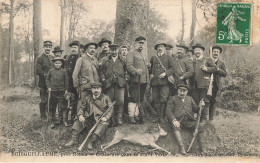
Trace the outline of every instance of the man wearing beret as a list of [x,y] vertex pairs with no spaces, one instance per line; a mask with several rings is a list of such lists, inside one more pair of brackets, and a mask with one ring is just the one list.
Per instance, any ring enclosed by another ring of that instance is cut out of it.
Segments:
[[[194,74],[194,70],[193,65],[191,61],[186,55],[188,48],[184,43],[179,43],[181,44],[177,45],[178,51],[175,58],[173,59],[174,61],[174,68],[176,83],[176,85],[181,84],[185,84],[189,86],[190,88],[190,79]],[[176,95],[177,93],[176,87],[172,89],[173,93],[172,95]]]
[[40,88],[40,95],[41,101],[39,104],[40,111],[40,115],[41,119],[46,119],[46,113],[48,97],[46,82],[46,77],[48,73],[48,72],[52,65],[50,59],[50,55],[49,57],[52,47],[52,42],[50,41],[44,41],[43,46],[43,54],[37,57],[36,64],[36,73],[39,77],[39,80],[38,85]]
[[99,67],[97,59],[94,56],[95,53],[98,46],[96,43],[92,42],[85,45],[84,49],[86,52],[87,53],[83,53],[81,57],[77,60],[74,71],[72,76],[73,78],[73,85],[76,90],[78,90],[78,95],[79,93],[80,98],[78,102],[78,108],[80,105],[81,101],[85,99],[85,97],[91,94],[91,83],[95,83],[100,81],[99,75],[98,72]]
[[209,108],[209,101],[210,97],[207,94],[209,87],[211,76],[211,74],[215,72],[216,70],[216,64],[214,63],[212,58],[208,58],[204,57],[203,52],[204,54],[205,46],[204,48],[201,44],[197,44],[193,46],[192,47],[192,48],[194,51],[196,58],[195,62],[194,63],[194,69],[195,73],[194,78],[194,83],[191,84],[191,87],[194,88],[192,92],[192,96],[197,105],[203,99],[205,102],[205,109],[203,109],[202,115],[201,120],[202,118],[202,122],[206,122],[208,120]]
[[111,41],[105,38],[102,38],[100,42],[99,41],[98,45],[101,49],[101,52],[96,54],[98,55],[94,56],[97,58],[99,65],[101,65],[103,61],[107,59],[110,55],[109,50],[109,46],[111,43]]
[[111,44],[110,46],[109,44],[110,51],[110,55],[107,60],[102,63],[100,70],[100,77],[102,81],[105,85],[104,86],[106,94],[109,96],[112,101],[116,100],[114,115],[115,113],[116,121],[117,125],[122,125],[123,108],[124,104],[124,96],[126,83],[129,79],[129,77],[127,73],[126,72],[126,64],[124,60],[118,55],[119,49],[118,51],[119,46],[116,44]]
[[[103,115],[107,108],[108,109],[112,104],[110,98],[106,95],[102,93],[102,84],[98,82],[91,84],[91,92],[93,93],[85,97],[80,105],[78,113],[77,112],[78,117],[75,121],[72,128],[72,139],[66,144],[65,145],[66,147],[70,147],[74,146],[78,144],[78,139],[79,135],[83,130],[87,129],[91,129],[96,122],[97,122],[101,115]],[[97,140],[99,138],[103,135],[104,135],[109,123],[109,119],[110,119],[113,113],[113,108],[107,112],[102,118],[100,123],[97,126],[93,132],[91,136],[90,140],[87,145],[87,149],[93,149],[94,144]]]
[[[131,52],[127,55],[127,69],[130,75],[129,90],[130,97],[128,105],[129,122],[132,123],[136,123],[137,120],[139,123],[143,123],[142,115],[141,117],[138,113],[142,114],[142,112],[139,112],[139,109],[137,104],[138,102],[138,94],[140,98],[140,102],[142,102],[143,101],[147,83],[149,83],[149,73],[148,68],[150,64],[148,62],[148,58],[146,53],[144,49],[146,40],[146,38],[140,36],[135,39],[135,50]],[[140,91],[139,93],[138,89],[140,83]]]
[[72,108],[71,113],[71,120],[73,120],[76,115],[77,110],[78,96],[77,90],[74,88],[73,84],[73,80],[72,76],[76,63],[76,62],[80,56],[78,55],[80,55],[79,51],[80,43],[79,41],[74,41],[69,44],[69,45],[71,53],[70,55],[66,57],[65,64],[65,69],[67,72],[69,80],[69,88],[68,92],[72,93],[74,98],[71,101]]
[[213,119],[216,107],[216,98],[218,91],[222,89],[222,85],[221,80],[222,77],[226,77],[227,73],[225,66],[225,65],[224,61],[219,58],[219,56],[222,52],[222,48],[218,46],[213,46],[212,49],[212,58],[215,63],[217,67],[217,69],[213,74],[213,82],[212,95],[210,99],[209,116],[209,120],[212,121]]
[[156,55],[151,57],[150,61],[151,65],[150,74],[151,82],[150,84],[152,88],[153,106],[156,110],[158,115],[158,121],[160,122],[164,122],[166,105],[169,95],[169,86],[168,77],[174,74],[174,65],[173,60],[170,55],[166,55],[166,48],[167,44],[165,43],[159,43],[155,45],[154,49],[158,51]]

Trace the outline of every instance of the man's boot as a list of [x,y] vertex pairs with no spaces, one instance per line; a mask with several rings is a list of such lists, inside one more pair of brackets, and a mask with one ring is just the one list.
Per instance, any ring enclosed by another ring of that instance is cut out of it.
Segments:
[[134,117],[135,121],[139,123],[139,124],[143,124],[144,123],[143,118],[143,113],[142,115],[143,111],[142,109],[144,108],[139,107],[137,103],[135,103],[135,116]]
[[58,115],[58,120],[56,124],[58,125],[62,124],[63,121],[62,116],[63,118],[63,113],[62,110],[61,112],[59,108]]
[[128,111],[129,123],[132,124],[136,124],[136,122],[134,118],[134,113],[135,115],[134,111],[135,113],[135,103],[131,102],[129,102],[128,105]]
[[198,132],[198,139],[201,152],[201,154],[206,154],[205,145],[205,141],[204,143],[205,139],[205,133],[204,132],[200,132],[199,134]]
[[98,138],[98,135],[97,135],[93,133],[93,134],[88,144],[87,145],[87,149],[92,150],[94,145]]
[[72,132],[72,137],[70,141],[64,145],[66,146],[64,147],[72,147],[78,144],[78,139],[79,135],[78,131],[77,131],[73,129]]
[[40,116],[42,120],[45,120],[47,118],[46,115],[45,111],[46,107],[45,109],[45,104],[41,103],[39,103],[40,112]]
[[69,126],[68,121],[68,113],[67,109],[64,109],[62,112],[63,123],[65,127],[68,127]]
[[117,106],[117,117],[116,121],[117,119],[117,124],[120,125],[124,124],[123,123],[122,119],[123,115],[123,108],[124,110],[123,105],[119,105],[121,106]]
[[184,146],[181,135],[180,131],[174,131],[174,135],[179,147],[180,152],[182,155],[186,155],[187,154],[185,149]]
[[214,104],[211,104],[209,110],[209,121],[212,121],[214,116],[216,107],[217,106],[214,102]]
[[208,121],[209,113],[209,105],[210,104],[206,103],[204,109],[202,109],[201,116],[201,123],[204,124]]

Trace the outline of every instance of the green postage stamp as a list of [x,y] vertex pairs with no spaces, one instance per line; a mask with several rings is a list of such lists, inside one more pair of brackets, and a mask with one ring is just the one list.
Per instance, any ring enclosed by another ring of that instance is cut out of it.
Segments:
[[227,45],[246,45],[246,46],[251,44],[251,22],[252,4],[250,3],[218,3],[217,6],[217,18],[216,39],[216,44]]

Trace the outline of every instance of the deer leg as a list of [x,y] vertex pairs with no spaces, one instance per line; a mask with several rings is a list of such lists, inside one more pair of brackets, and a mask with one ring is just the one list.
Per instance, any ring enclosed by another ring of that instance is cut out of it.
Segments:
[[115,139],[115,138],[110,142],[106,144],[102,145],[101,144],[101,148],[103,151],[111,146],[116,144],[120,142],[121,141],[121,137],[120,139]]
[[155,149],[153,150],[161,150],[165,152],[169,155],[172,153],[168,151],[154,143],[149,145]]

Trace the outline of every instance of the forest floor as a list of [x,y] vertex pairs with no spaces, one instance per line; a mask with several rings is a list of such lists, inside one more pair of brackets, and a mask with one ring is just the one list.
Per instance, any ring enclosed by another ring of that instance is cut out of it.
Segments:
[[[126,123],[119,127],[114,127],[108,128],[105,136],[96,145],[97,148],[93,151],[88,151],[84,149],[82,152],[78,152],[76,147],[70,148],[65,148],[64,145],[71,137],[71,127],[58,126],[54,129],[46,128],[46,124],[44,121],[40,120],[38,103],[40,102],[38,91],[36,90],[32,92],[27,88],[19,87],[1,91],[0,98],[0,113],[1,124],[0,153],[15,155],[19,155],[23,152],[29,151],[40,152],[51,152],[58,156],[64,155],[75,156],[79,155],[114,156],[133,156],[137,155],[146,156],[166,156],[167,154],[162,151],[153,151],[148,148],[123,142],[113,146],[104,151],[101,150],[100,145],[109,142],[113,137],[116,130],[125,129],[135,132],[146,128],[151,124],[147,118],[144,125],[131,125]],[[211,123],[211,129],[207,131],[207,156],[242,156],[259,157],[259,150],[260,116],[255,113],[240,113],[219,109],[218,108],[216,117]],[[165,137],[160,137],[156,144],[172,152],[172,156],[178,156],[178,147],[167,124],[162,126],[169,134]],[[185,144],[188,147],[192,134],[183,133]],[[196,143],[190,156],[200,156],[197,143]],[[80,138],[80,142],[82,142],[87,133],[84,133]]]

